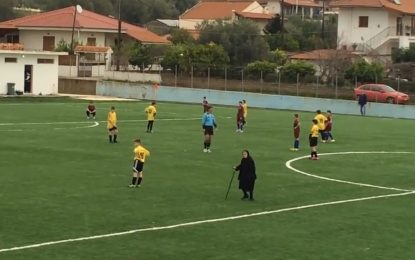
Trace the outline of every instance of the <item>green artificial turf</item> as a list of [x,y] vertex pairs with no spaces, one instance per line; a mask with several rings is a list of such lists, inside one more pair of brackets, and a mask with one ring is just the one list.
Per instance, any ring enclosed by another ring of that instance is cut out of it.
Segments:
[[[138,229],[171,225],[323,203],[398,193],[403,192],[334,182],[305,176],[289,170],[285,165],[286,161],[309,153],[307,139],[313,113],[300,112],[302,127],[300,152],[292,152],[292,111],[263,110],[250,108],[247,129],[243,134],[235,133],[235,107],[214,107],[219,127],[214,136],[211,154],[204,154],[201,124],[202,107],[198,105],[159,103],[153,135],[145,133],[146,119],[143,111],[149,102],[96,102],[98,127],[84,128],[94,125],[94,120],[85,119],[84,111],[87,103],[68,99],[43,100],[8,100],[0,102],[2,118],[0,125],[0,250],[9,248],[60,240],[108,234]],[[116,236],[0,253],[0,259],[317,259],[412,259],[415,254],[413,220],[415,195],[408,195],[300,209],[252,217]],[[374,154],[322,155],[319,161],[301,160],[293,162],[292,166],[304,172],[330,178],[415,191],[414,154]],[[336,143],[319,144],[318,149],[321,153],[360,151],[400,151],[415,152],[413,134],[415,121],[340,115],[335,114],[333,133]],[[243,201],[235,179],[227,201],[223,200],[232,174],[232,167],[240,161],[241,150],[248,148],[257,165],[256,202]],[[133,139],[140,137],[151,155],[145,165],[143,187],[132,189],[127,187],[131,180]],[[106,115],[111,105],[116,106],[119,122],[119,144],[109,144],[106,131]]]

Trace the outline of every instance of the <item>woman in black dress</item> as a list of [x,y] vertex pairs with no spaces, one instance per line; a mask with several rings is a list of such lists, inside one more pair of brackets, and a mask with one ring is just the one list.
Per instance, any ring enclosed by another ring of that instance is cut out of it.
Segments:
[[239,189],[243,190],[243,195],[242,200],[245,200],[249,198],[250,200],[254,200],[253,194],[255,181],[256,179],[256,174],[255,163],[251,156],[250,155],[248,150],[243,150],[242,152],[242,156],[241,163],[237,166],[234,167],[235,171],[239,171],[238,181],[239,179]]

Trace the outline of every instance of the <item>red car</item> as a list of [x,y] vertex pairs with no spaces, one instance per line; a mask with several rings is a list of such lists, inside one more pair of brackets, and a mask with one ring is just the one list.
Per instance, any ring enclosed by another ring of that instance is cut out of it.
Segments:
[[354,93],[356,98],[365,93],[367,97],[367,101],[372,102],[394,103],[395,104],[404,104],[409,101],[409,97],[406,93],[399,92],[387,85],[383,84],[364,84],[354,89]]

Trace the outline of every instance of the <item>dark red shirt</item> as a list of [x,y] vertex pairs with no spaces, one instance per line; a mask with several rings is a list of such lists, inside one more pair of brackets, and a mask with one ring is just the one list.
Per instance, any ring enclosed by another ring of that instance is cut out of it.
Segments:
[[237,115],[237,120],[242,120],[244,116],[244,109],[242,105],[240,105],[238,106]]
[[297,138],[299,137],[300,130],[300,126],[299,123],[300,123],[298,118],[295,118],[293,122],[293,125],[294,137]]
[[207,100],[203,100],[202,105],[205,113],[206,112],[207,112],[209,105],[208,101]]

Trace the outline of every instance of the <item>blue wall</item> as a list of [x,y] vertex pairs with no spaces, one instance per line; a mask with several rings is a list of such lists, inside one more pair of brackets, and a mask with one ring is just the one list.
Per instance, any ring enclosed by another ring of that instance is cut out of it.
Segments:
[[[121,97],[122,98],[132,98],[152,100],[191,103],[201,103],[203,96],[207,97],[209,103],[224,105],[236,105],[240,100],[245,99],[250,107],[281,109],[301,111],[315,111],[319,109],[323,111],[330,110],[337,114],[341,114],[360,115],[360,109],[356,101],[327,99],[304,97],[273,95],[253,93],[199,89],[160,86],[157,90],[149,85],[143,85],[131,83],[104,81],[97,82],[97,95]],[[366,108],[367,116],[387,117],[396,118],[415,119],[415,107],[410,105],[398,105],[375,103],[369,103]]]

